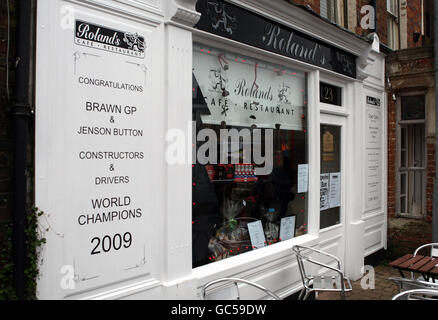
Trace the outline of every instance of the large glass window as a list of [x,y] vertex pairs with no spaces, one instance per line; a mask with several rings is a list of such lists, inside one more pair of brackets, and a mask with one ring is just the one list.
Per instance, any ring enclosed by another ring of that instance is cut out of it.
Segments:
[[307,233],[308,173],[307,105],[306,74],[277,65],[215,48],[194,44],[193,92],[194,152],[197,162],[193,166],[193,266],[198,267],[294,238]]

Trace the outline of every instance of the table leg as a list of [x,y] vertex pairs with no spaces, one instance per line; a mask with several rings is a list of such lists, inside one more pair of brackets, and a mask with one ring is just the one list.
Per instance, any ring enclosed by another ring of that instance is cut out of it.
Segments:
[[429,282],[430,278],[427,274],[421,273],[421,274],[426,282]]
[[405,277],[401,269],[397,268],[397,269],[399,272],[402,278],[406,278]]

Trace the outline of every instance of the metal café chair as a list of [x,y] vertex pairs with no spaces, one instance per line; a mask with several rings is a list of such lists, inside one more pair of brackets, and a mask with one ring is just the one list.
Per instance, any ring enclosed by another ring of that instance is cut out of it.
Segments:
[[[426,255],[434,258],[438,258],[438,243],[430,243],[421,246],[416,249],[414,253],[414,256],[416,256],[421,252],[427,249],[430,249],[429,253]],[[411,272],[411,278],[414,279],[415,277],[413,272]],[[431,279],[432,282],[435,282],[433,281],[435,280]]]
[[247,280],[236,278],[222,278],[210,282],[205,285],[202,289],[202,299],[204,300],[208,300],[207,289],[208,289],[219,284],[223,284],[226,285],[231,283],[235,285],[237,292],[237,296],[236,300],[241,300],[241,297],[239,288],[239,284],[242,284],[250,286],[256,289],[261,291],[275,300],[282,300],[278,295],[256,283]]
[[393,300],[437,300],[438,298],[438,290],[424,289],[414,289],[416,290],[411,290],[405,291],[396,295],[391,299]]
[[421,246],[415,250],[414,255],[414,256],[418,255],[419,252],[427,248],[430,248],[430,257],[434,257],[438,258],[438,243],[429,243],[431,244],[426,244]]
[[[312,292],[315,292],[317,298],[319,292],[337,292],[341,294],[341,299],[345,300],[345,294],[352,291],[352,286],[350,281],[343,273],[340,260],[335,256],[313,248],[301,246],[294,246],[293,250],[297,258],[298,265],[303,285],[303,288],[298,299],[306,300]],[[314,255],[322,257],[329,258],[335,263],[336,267],[330,265],[322,262],[315,259]],[[327,271],[333,273],[332,275],[326,275]],[[321,268],[325,271],[321,275]],[[317,274],[312,275],[312,270]]]
[[433,283],[420,280],[403,278],[399,277],[391,277],[393,278],[389,278],[389,280],[395,283],[399,286],[399,289],[400,293],[407,291],[416,290],[438,290],[438,284]]

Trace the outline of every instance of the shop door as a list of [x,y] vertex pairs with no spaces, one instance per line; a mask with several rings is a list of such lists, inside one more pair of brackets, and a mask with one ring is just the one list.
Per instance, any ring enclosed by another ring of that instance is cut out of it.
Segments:
[[399,126],[399,132],[398,155],[399,160],[398,181],[399,198],[398,201],[398,215],[416,218],[424,217],[425,209],[426,165],[425,142],[425,127],[424,96],[406,96],[401,98],[401,104]]
[[320,137],[321,141],[320,156],[320,224],[321,250],[329,252],[344,260],[345,250],[345,201],[346,197],[345,178],[345,136],[346,122],[345,118],[335,116],[321,115]]

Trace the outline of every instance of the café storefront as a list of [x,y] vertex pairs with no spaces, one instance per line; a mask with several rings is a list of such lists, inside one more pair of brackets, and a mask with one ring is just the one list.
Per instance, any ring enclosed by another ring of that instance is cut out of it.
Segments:
[[[39,0],[37,17],[36,124],[36,158],[35,191],[37,206],[46,213],[40,218],[48,242],[43,249],[38,294],[43,299],[199,299],[201,286],[220,277],[237,277],[255,281],[284,297],[299,291],[301,284],[297,265],[291,249],[296,244],[315,247],[340,257],[350,278],[360,278],[365,257],[386,246],[386,97],[384,89],[384,56],[380,53],[378,37],[365,41],[285,1],[161,0],[85,1]],[[216,298],[227,298],[231,294],[224,288],[214,293]],[[261,295],[247,291],[251,298],[264,299]]]

